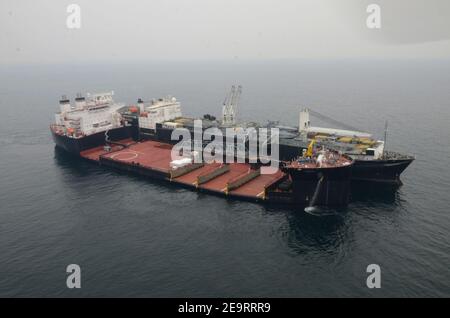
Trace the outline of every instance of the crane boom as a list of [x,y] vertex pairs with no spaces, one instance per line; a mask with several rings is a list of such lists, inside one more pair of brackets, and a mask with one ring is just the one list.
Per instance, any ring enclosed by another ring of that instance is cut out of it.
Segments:
[[233,85],[230,92],[226,97],[223,105],[222,118],[222,123],[225,125],[234,125],[235,123],[236,112],[237,106],[242,90],[242,86],[240,85],[237,87]]
[[335,125],[342,128],[355,131],[364,131],[360,129],[339,121],[335,119],[322,114],[316,111],[314,111],[310,109],[308,109],[309,113],[310,113],[314,116],[324,121]]

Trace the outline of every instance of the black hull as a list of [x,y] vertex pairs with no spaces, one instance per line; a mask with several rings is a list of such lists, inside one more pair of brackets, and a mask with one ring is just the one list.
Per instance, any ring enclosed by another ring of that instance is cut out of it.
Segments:
[[[382,160],[358,160],[356,159],[352,169],[352,175],[351,180],[358,181],[363,181],[376,182],[392,184],[401,184],[400,177],[401,173],[411,164],[414,158],[406,156],[402,156],[405,158]],[[171,140],[171,134],[174,128],[165,128],[158,124],[157,123],[155,131],[151,130],[140,129],[141,133],[139,138],[144,139],[150,139],[172,144],[176,144],[178,141]],[[298,147],[281,143],[279,146],[279,156],[281,161],[290,161],[301,155],[303,148]]]
[[[78,139],[72,138],[62,135],[57,134],[51,129],[53,139],[56,145],[60,148],[72,154],[79,155],[82,151],[106,144],[105,143],[105,132],[101,132],[87,136]],[[108,131],[108,136],[111,141],[115,141],[128,138],[137,138],[137,130],[133,127],[126,126],[124,127],[116,128]]]
[[345,206],[349,203],[351,188],[352,164],[344,167],[308,169],[294,169],[290,168],[285,170],[290,176],[292,180],[293,202],[299,205],[322,206]]
[[[404,159],[374,160],[360,160],[356,159],[353,165],[351,179],[355,181],[365,181],[397,184],[401,184],[400,177],[401,173],[411,164],[414,158],[405,156]],[[280,160],[288,161],[300,156],[303,150],[296,147],[280,144]]]
[[355,160],[353,167],[352,176],[352,180],[359,181],[366,181],[388,183],[401,183],[400,178],[401,173],[409,166],[414,159],[410,158],[406,159],[386,160]]
[[[346,167],[305,169],[301,170],[295,169],[282,169],[290,175],[292,181],[290,189],[280,191],[279,185],[288,178],[288,174],[265,188],[265,196],[226,194],[222,191],[203,189],[199,189],[193,185],[177,183],[180,186],[188,187],[199,191],[241,200],[246,200],[258,202],[292,204],[299,206],[313,205],[316,206],[346,206],[349,200],[351,165],[345,166]],[[61,148],[67,152],[82,157],[80,153],[84,150],[100,146],[105,144],[105,136],[104,132],[95,134],[79,139],[75,139],[59,135],[51,132],[57,146],[57,149]],[[138,163],[134,163],[128,164],[124,162],[114,160],[108,157],[100,156],[98,163],[104,166],[149,178],[159,180],[170,182],[170,173],[160,170],[142,166]],[[122,127],[108,132],[111,141],[132,137],[134,132],[131,127]]]

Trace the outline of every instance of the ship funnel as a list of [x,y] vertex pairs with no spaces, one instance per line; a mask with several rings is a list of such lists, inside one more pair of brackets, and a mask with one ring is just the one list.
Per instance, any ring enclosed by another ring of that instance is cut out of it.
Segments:
[[75,101],[75,105],[76,109],[83,109],[86,105],[85,97],[83,97],[81,93],[77,93],[76,96]]
[[70,101],[67,97],[67,95],[62,95],[62,96],[59,102],[61,104],[70,103]]
[[70,101],[67,97],[66,95],[62,95],[62,96],[59,102],[60,106],[60,110],[62,114],[63,113],[70,110],[71,108]]
[[141,113],[143,113],[145,111],[144,108],[144,103],[142,99],[140,97],[137,102],[137,105]]

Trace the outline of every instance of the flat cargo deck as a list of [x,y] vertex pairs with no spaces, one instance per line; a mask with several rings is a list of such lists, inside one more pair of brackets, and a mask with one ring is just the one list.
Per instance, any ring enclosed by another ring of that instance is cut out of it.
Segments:
[[[80,156],[86,159],[99,162],[100,160],[100,156],[109,153],[109,152],[104,149],[104,146],[99,146],[97,147],[82,151],[80,154]],[[111,152],[118,151],[124,148],[118,144],[121,144],[128,146],[135,143],[136,142],[131,139],[125,139],[116,142],[117,144],[113,145],[111,149]]]
[[[285,174],[279,170],[273,174],[255,174],[251,177],[246,176],[251,172],[250,164],[238,163],[222,164],[218,163],[204,164],[203,166],[195,167],[191,170],[177,177],[171,178],[171,172],[175,172],[170,168],[172,145],[153,141],[134,142],[128,139],[116,142],[124,146],[114,144],[109,152],[102,146],[84,151],[80,154],[83,158],[124,170],[146,175],[155,175],[151,173],[145,173],[150,171],[157,172],[159,177],[175,183],[197,189],[232,197],[243,197],[247,199],[264,200],[266,189],[271,185],[285,176]],[[229,190],[230,182],[233,182],[238,185]],[[239,182],[241,178],[246,181]]]
[[169,173],[170,167],[172,146],[170,145],[152,141],[147,141],[145,142],[141,142],[135,143],[121,150],[111,152],[101,155],[102,158],[111,159],[109,160],[120,162],[126,165],[129,164],[136,164],[142,167]]
[[262,174],[250,181],[244,184],[238,188],[230,192],[231,195],[247,197],[253,197],[262,198],[265,194],[265,189],[277,181],[284,177],[285,174],[279,170],[274,174]]
[[218,168],[221,164],[207,164],[205,165],[192,171],[174,179],[175,181],[186,185],[197,186],[197,178],[202,175],[213,171]]
[[244,173],[249,169],[249,165],[236,163],[232,163],[228,165],[229,167],[229,171],[221,175],[216,177],[200,186],[202,188],[210,191],[225,192],[227,191],[227,183],[232,179]]

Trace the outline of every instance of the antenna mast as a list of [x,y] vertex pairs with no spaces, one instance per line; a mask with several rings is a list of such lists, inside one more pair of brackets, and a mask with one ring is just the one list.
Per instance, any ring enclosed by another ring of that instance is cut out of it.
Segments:
[[383,154],[383,156],[386,148],[387,141],[388,127],[388,120],[386,120],[385,122],[384,137],[384,141]]

